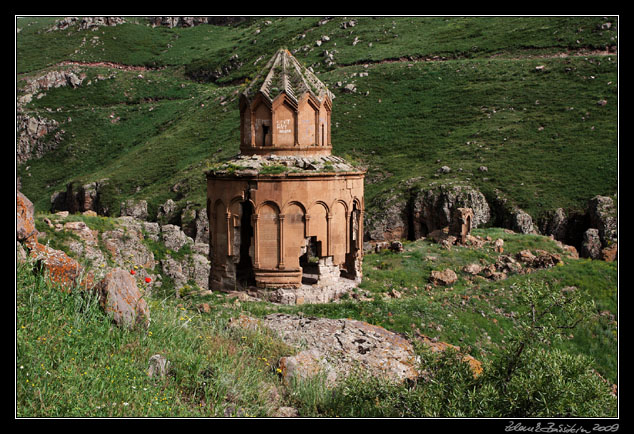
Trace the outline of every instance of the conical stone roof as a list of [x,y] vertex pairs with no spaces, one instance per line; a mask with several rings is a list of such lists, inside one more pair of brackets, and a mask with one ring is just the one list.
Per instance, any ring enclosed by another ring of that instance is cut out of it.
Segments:
[[308,92],[321,102],[327,96],[331,101],[335,97],[320,80],[308,69],[301,65],[297,59],[286,49],[283,48],[277,51],[260,73],[246,89],[242,95],[251,101],[259,92],[271,102],[284,91],[288,97],[296,103],[301,96]]

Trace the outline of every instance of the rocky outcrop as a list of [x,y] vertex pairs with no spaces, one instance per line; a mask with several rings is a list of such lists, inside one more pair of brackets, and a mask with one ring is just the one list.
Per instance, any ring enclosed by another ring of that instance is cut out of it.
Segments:
[[[264,329],[272,331],[285,343],[297,349],[297,353],[280,358],[278,366],[284,381],[301,380],[321,375],[328,386],[334,386],[354,372],[360,372],[364,375],[370,375],[397,382],[424,378],[422,362],[415,353],[412,343],[400,335],[380,327],[361,321],[346,319],[331,319],[282,314],[272,314],[259,319],[242,315],[230,321],[230,327],[245,329]],[[444,351],[451,348],[459,352],[460,348],[416,333],[416,340],[434,352]],[[463,353],[463,360],[469,363],[475,377],[482,372],[481,363],[472,357]]]
[[66,289],[70,289],[76,286],[85,289],[91,288],[94,282],[94,276],[91,272],[87,272],[76,260],[68,256],[65,252],[51,248],[38,242],[38,232],[35,227],[32,202],[18,190],[16,194],[16,237],[18,244],[18,251],[22,252],[22,257],[26,260],[27,255],[41,268],[45,269],[47,274],[51,280],[59,284]]
[[618,211],[611,197],[597,195],[588,201],[585,211],[581,212],[572,212],[568,214],[561,208],[547,214],[540,222],[540,228],[543,233],[552,236],[557,240],[575,247],[581,256],[594,259],[615,260],[618,252],[617,244],[618,240]]
[[583,237],[580,254],[584,257],[595,259],[599,259],[601,256],[601,241],[598,229],[590,228],[584,232]]
[[369,206],[375,211],[366,214],[365,229],[365,241],[376,240],[418,239],[425,236],[434,231],[448,227],[451,223],[454,214],[458,208],[471,208],[473,212],[472,229],[489,221],[490,217],[490,211],[489,206],[483,194],[473,187],[466,185],[440,185],[429,188],[413,188],[405,194],[389,194],[378,197]]
[[41,116],[18,113],[16,117],[17,129],[16,158],[17,164],[22,164],[30,159],[39,158],[57,148],[65,131],[57,129],[59,125],[57,121],[40,117]]
[[146,220],[148,217],[147,201],[143,200],[138,200],[130,199],[121,203],[120,210],[120,216],[130,216],[140,220]]
[[19,108],[23,108],[27,104],[34,98],[40,98],[44,96],[44,92],[52,88],[66,87],[67,86],[74,88],[79,87],[83,82],[85,75],[80,73],[78,69],[70,68],[71,69],[51,70],[42,75],[35,77],[27,77],[25,80],[25,85],[19,89],[20,96],[17,101]]
[[532,217],[516,205],[511,202],[502,192],[496,189],[495,192],[495,196],[489,200],[492,209],[495,216],[494,225],[500,227],[507,228],[523,234],[536,234],[537,230],[534,226]]
[[188,236],[193,239],[195,243],[200,243],[209,244],[209,222],[206,208],[200,208],[199,206],[191,204],[187,204],[183,210],[180,217],[182,230]]
[[51,212],[66,211],[70,213],[82,213],[88,211],[93,211],[97,214],[106,216],[110,214],[110,210],[102,199],[102,192],[109,182],[108,179],[101,180],[82,185],[78,185],[72,182],[66,185],[66,190],[53,193],[50,200],[51,204]]
[[247,17],[225,17],[213,16],[209,17],[203,16],[192,17],[174,16],[157,16],[148,18],[152,27],[163,26],[170,28],[179,27],[192,27],[204,24],[223,25],[231,25],[246,21]]
[[413,238],[417,239],[425,236],[430,232],[450,226],[454,214],[458,208],[471,208],[473,212],[473,219],[470,226],[474,228],[488,222],[490,218],[490,211],[489,206],[484,195],[476,189],[467,185],[440,185],[430,189],[419,190],[412,193],[410,204],[412,216],[412,230]]
[[71,68],[62,70],[51,70],[40,76],[31,78],[25,78],[25,84],[18,89],[17,106],[17,115],[16,119],[17,127],[16,160],[19,165],[31,159],[38,158],[57,148],[62,139],[64,130],[59,129],[59,123],[54,120],[44,118],[35,114],[25,113],[24,107],[34,99],[43,97],[46,91],[52,88],[68,86],[75,88],[81,85],[86,76]]
[[364,224],[365,226],[365,232],[364,237],[366,241],[374,240],[387,241],[408,238],[409,232],[409,216],[408,199],[402,195],[395,193],[394,194],[377,196],[373,201],[372,207],[375,211],[371,213],[366,213]]
[[429,278],[431,284],[436,285],[449,286],[456,282],[458,278],[456,274],[453,270],[449,269],[439,271],[435,270],[431,272],[430,279]]
[[589,201],[586,213],[588,216],[591,228],[596,228],[603,248],[617,241],[617,210],[612,199],[612,198],[604,196],[595,196]]
[[69,27],[77,25],[79,30],[86,30],[104,26],[114,26],[126,23],[125,18],[121,17],[107,17],[98,16],[94,17],[66,17],[61,20],[57,21],[53,27],[48,31],[63,30],[68,29]]

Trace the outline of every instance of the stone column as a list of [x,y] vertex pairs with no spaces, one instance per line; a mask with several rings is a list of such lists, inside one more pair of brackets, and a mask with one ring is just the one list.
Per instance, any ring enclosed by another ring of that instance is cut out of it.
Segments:
[[326,216],[327,220],[327,251],[326,256],[332,256],[331,239],[331,224],[333,216],[329,211]]
[[228,257],[232,256],[232,247],[231,226],[231,215],[230,211],[225,213],[226,220],[226,224],[227,244],[227,255]]
[[258,230],[259,214],[253,214],[252,217],[253,236],[254,242],[254,252],[253,265],[255,269],[259,268],[259,243]]
[[279,261],[278,268],[283,269],[285,268],[284,259],[284,250],[285,252],[284,245],[284,230],[283,226],[284,226],[285,214],[278,214],[278,236],[279,242],[278,246],[279,252],[279,256],[280,260]]

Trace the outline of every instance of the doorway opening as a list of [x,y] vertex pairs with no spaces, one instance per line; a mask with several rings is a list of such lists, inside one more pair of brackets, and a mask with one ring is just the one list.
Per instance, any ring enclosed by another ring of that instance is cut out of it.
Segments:
[[355,203],[350,214],[349,227],[349,244],[350,248],[348,253],[345,256],[345,262],[341,270],[340,276],[347,279],[354,280],[359,277],[360,271],[360,251],[361,243],[359,231],[359,226],[360,212]]
[[319,277],[319,269],[318,264],[321,251],[321,242],[317,241],[317,236],[313,236],[306,239],[305,253],[299,257],[299,263],[302,270],[302,283],[310,285],[318,283]]
[[251,248],[253,241],[253,237],[254,233],[252,225],[253,205],[248,201],[243,201],[241,205],[240,234],[240,250],[239,248],[240,258],[238,263],[236,266],[236,278],[239,284],[244,287],[255,286],[255,277],[253,269],[253,262],[251,256]]

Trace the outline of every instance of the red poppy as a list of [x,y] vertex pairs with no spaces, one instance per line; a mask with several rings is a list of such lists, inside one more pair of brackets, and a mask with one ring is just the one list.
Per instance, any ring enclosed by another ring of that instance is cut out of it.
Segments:
[[136,274],[135,270],[130,270],[130,272],[132,275]]
[[145,281],[146,283],[150,283],[151,282],[151,278],[147,277],[146,276]]

